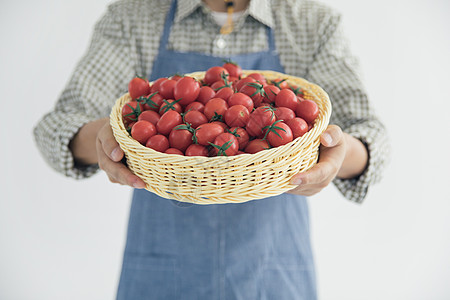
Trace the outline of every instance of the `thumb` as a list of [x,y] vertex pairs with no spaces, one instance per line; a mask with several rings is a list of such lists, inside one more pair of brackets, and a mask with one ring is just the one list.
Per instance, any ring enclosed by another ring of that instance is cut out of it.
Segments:
[[325,131],[321,134],[320,140],[321,144],[326,147],[332,147],[336,146],[341,143],[343,137],[343,133],[340,127],[336,125],[329,125]]

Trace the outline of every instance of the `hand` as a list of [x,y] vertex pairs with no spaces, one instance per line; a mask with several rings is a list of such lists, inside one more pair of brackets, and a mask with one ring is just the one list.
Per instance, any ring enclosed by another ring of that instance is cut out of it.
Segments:
[[340,127],[331,124],[323,133],[320,138],[319,159],[318,163],[309,170],[305,172],[294,175],[291,180],[291,184],[297,185],[297,187],[287,192],[289,193],[307,196],[311,196],[319,192],[327,186],[338,174],[346,157],[347,147],[347,141]]
[[105,118],[88,123],[82,127],[72,141],[70,147],[76,161],[81,164],[94,164],[98,163],[99,167],[106,173],[111,182],[130,186],[136,188],[145,188],[145,184],[142,179],[132,173],[121,161],[124,156],[124,154],[114,137],[108,118]]
[[140,189],[145,188],[145,184],[142,179],[132,173],[121,161],[124,156],[124,153],[115,139],[109,122],[108,122],[99,130],[96,141],[96,148],[99,168],[105,171],[111,182],[129,186]]

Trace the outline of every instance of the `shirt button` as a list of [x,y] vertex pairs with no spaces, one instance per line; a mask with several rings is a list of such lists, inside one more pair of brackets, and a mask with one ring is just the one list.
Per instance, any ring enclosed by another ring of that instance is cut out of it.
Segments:
[[221,38],[218,38],[216,42],[216,46],[220,49],[224,49],[226,46],[226,42],[223,38],[219,37]]

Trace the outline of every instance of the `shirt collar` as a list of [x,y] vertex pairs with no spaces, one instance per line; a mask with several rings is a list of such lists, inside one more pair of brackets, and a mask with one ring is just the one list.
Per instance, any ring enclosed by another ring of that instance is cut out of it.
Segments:
[[[249,6],[248,10],[248,14],[258,21],[272,28],[274,24],[270,0],[251,0]],[[202,6],[202,0],[177,0],[177,9],[174,22],[179,22],[194,12],[198,7]]]

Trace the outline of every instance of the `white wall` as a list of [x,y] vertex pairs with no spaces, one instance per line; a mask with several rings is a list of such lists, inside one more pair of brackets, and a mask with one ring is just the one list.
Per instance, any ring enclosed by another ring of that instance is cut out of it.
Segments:
[[[450,45],[450,2],[446,0],[384,0],[378,1],[324,0],[343,13],[346,30],[354,50],[361,60],[368,90],[375,108],[389,129],[393,147],[393,159],[382,183],[373,187],[363,205],[356,205],[342,198],[332,186],[310,199],[311,206],[313,238],[321,299],[449,299],[450,253],[450,198],[448,190],[450,159],[449,93]],[[49,169],[37,151],[30,132],[39,118],[52,107],[78,60],[85,50],[95,21],[100,17],[109,1],[73,1],[3,1],[0,5],[0,89],[3,100],[0,133],[0,155],[2,170],[0,176],[0,299],[113,299],[119,274],[129,206],[130,189],[109,183],[104,173],[83,181],[67,179]]]

